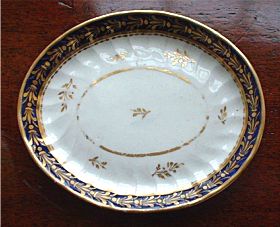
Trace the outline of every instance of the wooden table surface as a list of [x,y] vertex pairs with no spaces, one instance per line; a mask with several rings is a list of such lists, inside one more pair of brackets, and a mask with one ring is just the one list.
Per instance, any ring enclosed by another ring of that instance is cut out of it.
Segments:
[[[279,163],[280,145],[280,45],[280,0],[230,1],[212,1],[198,0],[194,1],[170,0],[153,1],[149,0],[125,0],[121,1],[105,0],[2,0],[2,104],[2,205],[2,226],[160,226],[280,226],[280,167]],[[80,200],[53,183],[36,165],[29,155],[19,133],[16,117],[17,111],[17,97],[23,79],[29,67],[37,56],[52,40],[73,26],[93,17],[107,13],[131,9],[154,9],[175,12],[191,17],[215,29],[227,37],[241,49],[250,60],[258,73],[265,95],[267,114],[265,131],[261,145],[253,161],[237,181],[224,191],[213,198],[197,206],[172,212],[152,214],[128,214],[99,208]]]

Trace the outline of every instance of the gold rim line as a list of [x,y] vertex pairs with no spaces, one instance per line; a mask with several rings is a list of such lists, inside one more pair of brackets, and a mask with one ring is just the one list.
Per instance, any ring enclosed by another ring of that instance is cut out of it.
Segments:
[[[211,56],[217,60],[231,75],[231,76],[239,90],[242,100],[244,107],[243,112],[245,113],[243,119],[243,127],[238,139],[237,140],[235,145],[232,150],[224,161],[224,162],[220,164],[218,169],[213,171],[207,175],[207,177],[201,180],[192,182],[190,187],[183,189],[186,190],[196,186],[201,183],[208,180],[216,174],[223,168],[225,167],[235,153],[241,143],[241,142],[246,130],[246,126],[248,123],[248,107],[246,101],[245,93],[241,84],[236,75],[230,67],[226,65],[223,59],[210,51],[203,47],[198,45],[195,41],[187,39],[178,35],[173,36],[168,33],[164,32],[156,32],[158,33],[150,32],[145,32],[145,34],[154,35],[165,35],[165,37],[174,38],[195,46]],[[98,39],[97,41],[79,49],[67,58],[62,61],[60,65],[53,69],[53,71],[50,75],[47,82],[45,81],[40,92],[38,96],[41,97],[48,84],[57,71],[68,61],[77,54],[86,49],[94,45],[107,41],[108,37],[102,39]],[[37,108],[36,110],[38,114],[38,123],[41,134],[45,139],[46,135],[44,129],[40,120],[41,111],[39,110],[41,99],[39,97],[38,102]],[[114,36],[108,38],[111,38],[121,37],[129,35],[142,35],[138,33],[126,33],[119,35]],[[47,145],[50,151],[50,152],[54,149],[51,145]],[[153,194],[143,195],[144,196],[152,196]],[[172,193],[177,192],[178,190],[171,192]],[[115,192],[110,191],[113,193]]]
[[134,67],[119,69],[108,73],[103,76],[92,82],[91,86],[93,86],[102,81],[108,78],[117,74],[119,74],[125,72],[136,70],[146,69],[147,70],[156,71],[164,73],[177,78],[188,84],[190,84],[191,83],[189,79],[188,79],[184,76],[178,73],[176,73],[170,70],[158,67],[149,66],[143,67],[139,66],[141,67]]
[[[163,11],[149,10],[133,10],[131,11],[125,11],[104,15],[99,17],[93,18],[78,25],[67,31],[57,38],[44,49],[35,60],[32,64],[24,78],[19,94],[18,98],[17,117],[21,135],[28,150],[32,158],[35,162],[46,174],[48,176],[62,187],[78,197],[83,199],[88,202],[104,208],[115,210],[140,213],[143,212],[156,212],[169,210],[173,210],[179,208],[188,207],[197,204],[210,198],[226,188],[239,177],[242,171],[246,168],[253,158],[260,144],[264,129],[265,123],[265,103],[262,88],[258,77],[253,67],[249,61],[241,51],[230,41],[222,35],[216,31],[209,27],[199,22],[188,17],[176,14]],[[260,96],[261,112],[261,119],[259,131],[256,140],[255,144],[250,154],[243,164],[231,178],[230,178],[223,184],[210,192],[206,195],[202,197],[187,203],[163,208],[157,210],[149,208],[138,209],[132,208],[128,208],[112,207],[93,200],[87,197],[83,196],[79,193],[75,191],[70,188],[63,185],[60,180],[55,177],[46,170],[33,152],[33,150],[27,140],[21,119],[22,97],[27,79],[35,66],[42,57],[48,50],[50,48],[63,38],[74,31],[81,27],[85,26],[87,24],[106,18],[119,15],[134,14],[132,13],[155,14],[169,16],[182,19],[190,22],[198,26],[203,28],[217,37],[221,39],[237,52],[242,59],[246,64],[251,71],[254,78],[256,82]]]
[[153,156],[157,156],[166,154],[171,153],[177,151],[193,142],[195,140],[205,131],[208,121],[208,115],[206,118],[206,122],[199,131],[200,132],[187,141],[180,145],[166,150],[161,151],[157,151],[153,152],[136,154],[131,154],[123,152],[116,151],[102,145],[99,146],[101,149],[105,151],[116,155],[128,157],[142,157]]

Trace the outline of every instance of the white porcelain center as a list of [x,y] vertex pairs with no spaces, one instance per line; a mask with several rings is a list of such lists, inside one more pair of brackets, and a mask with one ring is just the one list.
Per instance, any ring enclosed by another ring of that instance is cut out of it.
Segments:
[[50,147],[52,155],[70,172],[83,181],[93,185],[98,188],[120,194],[145,195],[170,193],[189,188],[195,183],[207,179],[214,171],[218,171],[234,152],[241,137],[242,139],[247,111],[243,104],[246,100],[233,76],[214,58],[195,46],[177,39],[154,35],[137,35],[117,38],[105,41],[81,51],[66,62],[47,83],[41,99],[41,122],[45,134],[44,141]]
[[82,133],[89,138],[91,142],[100,147],[105,151],[112,151],[116,154],[132,157],[142,157],[146,155],[158,155],[179,150],[181,146],[189,144],[199,136],[202,129],[206,127],[208,117],[207,106],[205,98],[194,86],[189,80],[186,75],[178,75],[170,71],[166,72],[160,68],[151,69],[147,68],[131,68],[117,71],[109,74],[99,81],[93,81],[93,85],[88,88],[78,104],[78,114],[79,123]]

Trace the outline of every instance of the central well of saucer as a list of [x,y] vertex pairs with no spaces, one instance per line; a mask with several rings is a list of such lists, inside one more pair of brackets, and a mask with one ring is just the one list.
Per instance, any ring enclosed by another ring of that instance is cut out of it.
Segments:
[[87,140],[104,151],[124,156],[133,157],[140,157],[160,155],[180,150],[182,147],[187,146],[200,136],[203,132],[207,125],[208,120],[207,105],[205,98],[194,86],[186,75],[181,75],[162,68],[152,67],[135,67],[131,68],[126,68],[114,71],[102,76],[100,79],[93,81],[83,93],[77,106],[77,119],[79,129],[83,135],[85,140]]

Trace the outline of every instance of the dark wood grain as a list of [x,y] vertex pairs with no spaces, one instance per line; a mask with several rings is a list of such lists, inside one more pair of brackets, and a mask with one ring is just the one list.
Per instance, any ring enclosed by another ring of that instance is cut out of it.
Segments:
[[[3,226],[179,226],[280,226],[280,177],[279,173],[280,135],[280,30],[280,0],[230,1],[206,1],[202,0],[190,1],[180,0],[176,1],[166,0],[157,1],[145,0],[125,0],[121,1],[103,0],[63,0],[59,1],[51,0],[2,0],[2,101],[1,105],[2,109],[2,222]],[[250,59],[258,74],[263,87],[266,102],[267,116],[265,131],[260,148],[253,161],[239,179],[223,192],[208,201],[194,207],[162,214],[128,214],[102,209],[89,204],[73,196],[56,185],[39,169],[31,159],[24,145],[19,133],[16,117],[17,97],[24,76],[31,64],[44,47],[63,32],[75,25],[93,17],[107,13],[130,9],[154,9],[175,12],[191,17],[217,30],[234,42],[246,55]]]

